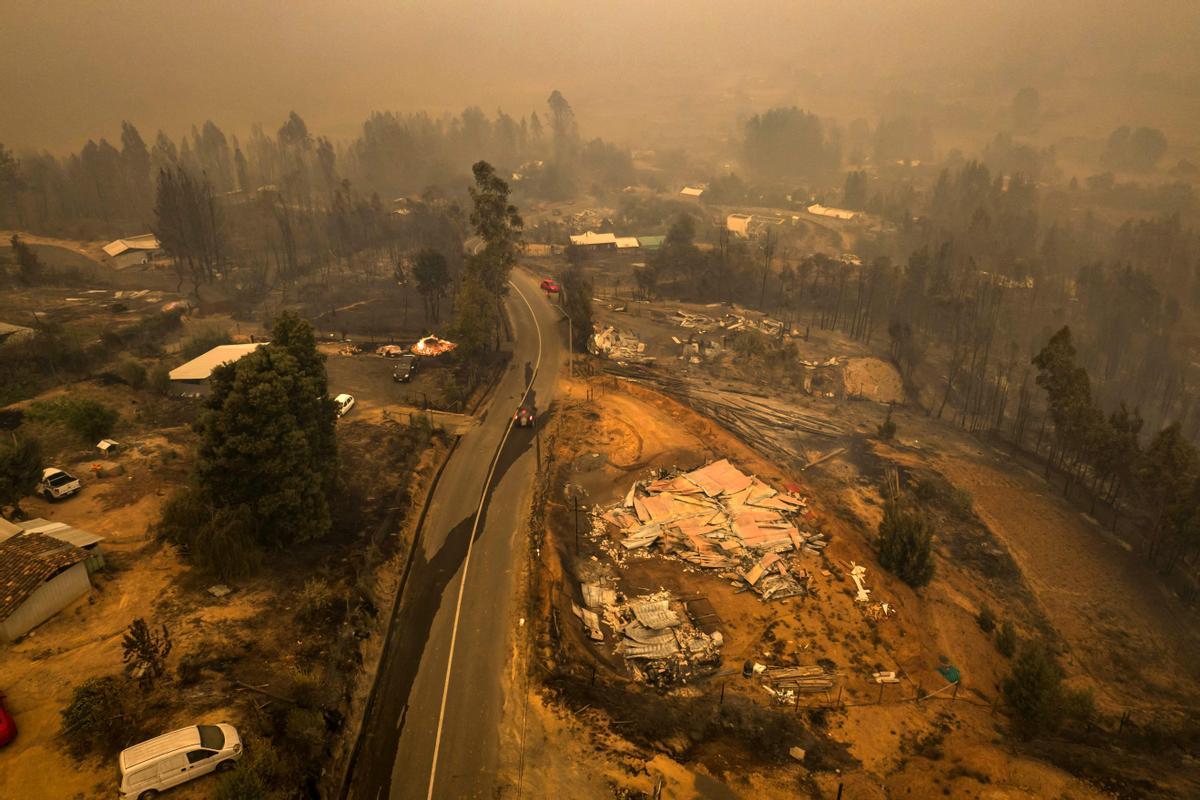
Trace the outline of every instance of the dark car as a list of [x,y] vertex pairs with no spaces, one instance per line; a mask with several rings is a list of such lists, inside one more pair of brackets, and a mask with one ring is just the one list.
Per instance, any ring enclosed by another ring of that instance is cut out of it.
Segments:
[[540,286],[542,290],[548,293],[559,293],[560,288],[554,280],[550,278],[542,279]]
[[17,732],[16,725],[12,717],[6,710],[3,702],[6,696],[0,691],[0,748],[11,742],[15,737]]
[[513,416],[514,424],[520,427],[533,427],[535,420],[535,414],[532,405],[528,404],[522,404]]
[[415,355],[407,354],[399,357],[398,362],[393,372],[393,380],[396,382],[410,382],[417,368],[418,359]]

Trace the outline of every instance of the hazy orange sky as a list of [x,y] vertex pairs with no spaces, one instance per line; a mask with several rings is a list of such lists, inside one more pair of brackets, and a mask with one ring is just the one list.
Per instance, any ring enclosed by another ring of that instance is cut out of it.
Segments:
[[768,77],[781,96],[805,98],[804,76],[821,75],[821,92],[849,95],[878,93],[891,87],[946,92],[995,81],[1003,92],[1022,82],[1053,81],[1065,74],[1104,76],[1159,73],[1196,87],[1200,46],[1200,13],[1197,2],[1121,3],[1098,1],[965,3],[960,0],[815,2],[673,0],[584,3],[565,0],[441,0],[437,3],[366,0],[210,3],[134,0],[110,3],[4,0],[5,33],[0,51],[0,142],[16,148],[76,149],[89,137],[117,137],[121,119],[133,120],[148,140],[159,127],[176,136],[193,123],[210,118],[239,133],[256,121],[274,129],[292,108],[300,112],[313,129],[337,136],[352,136],[372,109],[454,111],[476,104],[491,112],[499,105],[518,114],[541,108],[550,89],[559,88],[573,101],[584,124],[595,113],[600,134],[620,120],[622,102],[684,94],[701,97],[714,88]]

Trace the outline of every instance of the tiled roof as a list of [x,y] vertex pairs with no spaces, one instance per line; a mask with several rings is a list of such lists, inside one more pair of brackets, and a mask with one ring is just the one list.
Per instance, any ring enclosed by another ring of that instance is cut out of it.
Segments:
[[39,533],[33,533],[14,537],[0,544],[0,620],[6,619],[47,580],[63,570],[87,559],[90,555],[83,550]]

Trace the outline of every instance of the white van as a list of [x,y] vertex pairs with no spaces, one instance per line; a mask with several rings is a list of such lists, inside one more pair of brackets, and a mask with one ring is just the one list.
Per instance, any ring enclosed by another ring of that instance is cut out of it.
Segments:
[[236,761],[242,757],[243,751],[241,740],[235,728],[227,724],[191,726],[171,732],[123,750],[119,757],[119,792],[122,800],[149,800],[158,796],[161,791],[215,771],[222,772],[233,768]]
[[355,404],[355,398],[348,394],[343,393],[336,396],[334,400],[338,419],[348,413]]

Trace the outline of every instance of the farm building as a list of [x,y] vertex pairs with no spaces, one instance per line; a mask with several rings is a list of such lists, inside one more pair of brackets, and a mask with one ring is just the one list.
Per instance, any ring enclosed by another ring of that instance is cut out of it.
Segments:
[[579,247],[585,247],[597,249],[615,249],[618,245],[618,240],[614,233],[597,233],[589,231],[585,233],[570,236],[570,241],[571,245]]
[[115,240],[103,247],[103,252],[113,261],[115,268],[122,269],[134,265],[147,263],[162,252],[161,243],[152,233]]
[[260,348],[264,343],[220,345],[174,369],[169,374],[173,391],[182,396],[200,397],[208,394],[210,389],[209,380],[214,370],[219,366],[236,361]]
[[753,219],[752,215],[737,213],[729,214],[726,220],[726,227],[729,231],[742,238],[749,238],[750,234],[750,224]]
[[0,544],[0,639],[12,642],[47,620],[90,591],[91,586],[86,565],[89,555],[85,550],[40,533],[28,533],[11,537]]
[[856,219],[861,216],[859,212],[832,207],[826,207],[820,204],[812,204],[805,209],[810,214],[847,221]]
[[0,543],[19,535],[41,534],[83,550],[89,555],[85,563],[89,576],[105,566],[104,556],[99,544],[105,540],[102,536],[61,523],[39,518],[14,523],[0,518]]

